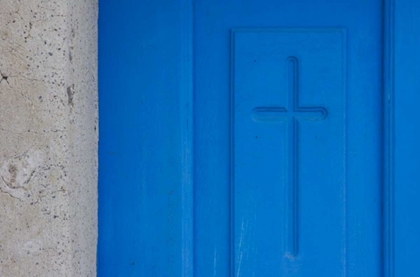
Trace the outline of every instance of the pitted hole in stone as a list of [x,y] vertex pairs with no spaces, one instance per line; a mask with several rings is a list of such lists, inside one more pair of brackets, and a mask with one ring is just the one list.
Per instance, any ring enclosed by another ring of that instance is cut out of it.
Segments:
[[68,105],[73,106],[74,104],[73,99],[75,91],[75,86],[73,83],[72,85],[67,87],[68,103]]
[[8,77],[9,79],[9,76],[3,73],[0,73],[1,79],[0,78],[0,83],[2,83],[4,81],[9,84]]

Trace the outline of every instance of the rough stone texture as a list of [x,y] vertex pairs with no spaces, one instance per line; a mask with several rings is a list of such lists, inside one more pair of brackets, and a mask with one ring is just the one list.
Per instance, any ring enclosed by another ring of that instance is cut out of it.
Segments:
[[0,0],[0,191],[0,276],[14,277],[57,276],[96,276],[97,210],[97,80],[97,0]]

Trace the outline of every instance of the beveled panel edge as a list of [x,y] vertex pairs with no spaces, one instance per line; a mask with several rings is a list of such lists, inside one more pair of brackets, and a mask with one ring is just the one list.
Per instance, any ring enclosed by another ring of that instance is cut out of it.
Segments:
[[384,88],[383,93],[383,107],[384,111],[383,118],[383,149],[384,153],[383,160],[383,199],[382,203],[383,215],[383,244],[382,246],[383,254],[382,268],[384,277],[395,277],[394,244],[394,193],[394,151],[395,147],[394,138],[395,134],[394,105],[395,107],[394,95],[395,91],[394,86],[394,62],[395,56],[394,52],[395,8],[395,0],[384,0],[383,5],[383,34],[384,38],[383,61],[383,84]]

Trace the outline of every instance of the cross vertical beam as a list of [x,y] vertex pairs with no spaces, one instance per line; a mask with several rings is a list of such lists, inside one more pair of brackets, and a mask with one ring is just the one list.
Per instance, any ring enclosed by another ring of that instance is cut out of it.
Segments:
[[[287,213],[286,236],[286,252],[291,256],[297,256],[299,251],[299,159],[298,161],[299,153],[299,123],[296,117],[292,117],[289,123],[290,126],[288,142],[289,148],[289,177],[287,189],[287,205],[286,209]],[[298,109],[298,99],[299,87],[298,65],[296,57],[289,57],[287,60],[288,88],[288,93],[289,107],[295,111]]]

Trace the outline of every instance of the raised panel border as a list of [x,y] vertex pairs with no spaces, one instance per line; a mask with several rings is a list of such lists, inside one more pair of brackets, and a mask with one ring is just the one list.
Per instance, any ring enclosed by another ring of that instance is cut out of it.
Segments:
[[181,187],[181,191],[182,229],[181,233],[182,239],[182,264],[181,268],[183,277],[194,277],[194,181],[194,128],[194,115],[193,111],[194,105],[194,93],[193,89],[194,79],[193,35],[194,27],[194,5],[193,0],[181,0],[181,16],[180,25],[182,46],[180,50],[180,56],[181,60],[180,65],[181,86],[180,95],[180,105],[181,151],[182,174]]

